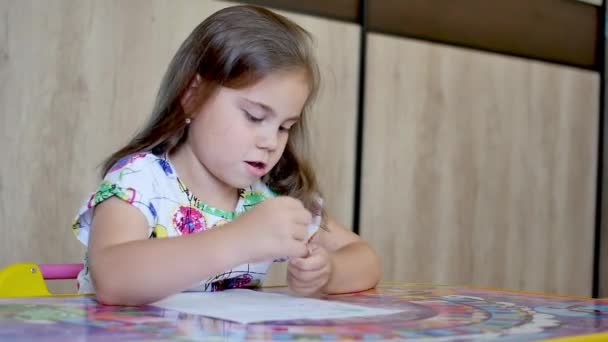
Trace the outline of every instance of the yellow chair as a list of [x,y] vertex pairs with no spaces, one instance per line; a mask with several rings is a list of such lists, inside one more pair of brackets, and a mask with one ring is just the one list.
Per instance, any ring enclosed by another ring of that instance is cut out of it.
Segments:
[[49,296],[53,296],[48,289],[45,280],[71,279],[75,279],[82,268],[84,264],[43,264],[39,265],[34,263],[16,263],[6,267],[0,271],[0,298],[32,297]]

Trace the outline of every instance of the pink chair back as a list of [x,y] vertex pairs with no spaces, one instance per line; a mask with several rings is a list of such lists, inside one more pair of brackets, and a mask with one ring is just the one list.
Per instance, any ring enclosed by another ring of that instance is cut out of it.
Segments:
[[38,264],[43,277],[46,280],[76,279],[79,272],[83,269],[84,265],[81,263],[71,263],[67,264]]

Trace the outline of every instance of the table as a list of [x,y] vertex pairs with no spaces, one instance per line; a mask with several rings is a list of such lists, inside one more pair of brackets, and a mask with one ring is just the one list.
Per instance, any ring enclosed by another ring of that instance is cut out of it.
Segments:
[[[608,323],[608,299],[597,300],[516,292],[421,284],[382,284],[375,289],[361,293],[333,296],[327,299],[375,307],[406,309],[401,313],[383,316],[334,320],[310,321],[278,321],[246,325],[167,310],[152,306],[132,307],[106,306],[98,304],[92,296],[51,297],[0,299],[0,341],[65,341],[162,340],[173,339],[182,341],[285,340],[303,339],[328,341],[335,340],[398,340],[422,338],[439,341],[454,340],[463,341],[494,337],[500,340],[524,341],[590,334],[584,340],[608,338]],[[286,292],[286,288],[268,288],[261,291]]]

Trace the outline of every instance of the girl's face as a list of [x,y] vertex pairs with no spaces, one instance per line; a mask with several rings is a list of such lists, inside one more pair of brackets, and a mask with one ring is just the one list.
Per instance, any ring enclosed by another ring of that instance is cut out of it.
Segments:
[[225,184],[237,188],[244,188],[254,183],[271,170],[279,160],[287,144],[290,128],[298,122],[309,93],[309,84],[305,73],[298,71],[286,71],[270,74],[248,88],[236,89],[220,87],[192,117],[186,142],[196,158],[211,175]]

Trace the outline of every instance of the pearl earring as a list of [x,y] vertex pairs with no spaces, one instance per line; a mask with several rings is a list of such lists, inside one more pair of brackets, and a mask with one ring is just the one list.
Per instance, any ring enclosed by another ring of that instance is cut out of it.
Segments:
[[187,126],[188,125],[191,123],[191,118],[185,118],[185,122]]

